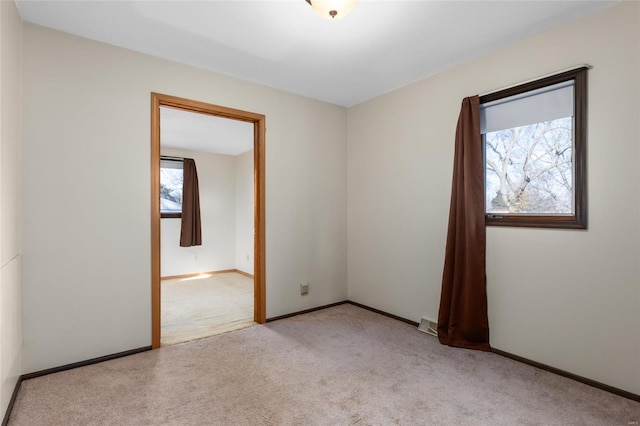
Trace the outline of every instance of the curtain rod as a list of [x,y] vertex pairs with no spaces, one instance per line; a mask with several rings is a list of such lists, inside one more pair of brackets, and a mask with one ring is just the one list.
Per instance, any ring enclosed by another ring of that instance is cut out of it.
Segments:
[[480,97],[485,96],[489,94],[512,88],[517,86],[535,81],[558,74],[582,68],[592,69],[594,67],[589,64],[581,64],[574,66],[558,71],[550,73],[537,77],[523,81],[504,87],[486,92],[478,95]]

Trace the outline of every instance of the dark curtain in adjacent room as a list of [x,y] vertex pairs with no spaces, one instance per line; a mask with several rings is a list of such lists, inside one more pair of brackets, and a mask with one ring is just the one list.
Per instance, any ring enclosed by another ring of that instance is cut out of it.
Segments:
[[180,245],[182,247],[198,246],[202,244],[201,231],[201,221],[199,197],[199,190],[196,166],[194,160],[185,158],[183,164],[183,176],[182,215]]

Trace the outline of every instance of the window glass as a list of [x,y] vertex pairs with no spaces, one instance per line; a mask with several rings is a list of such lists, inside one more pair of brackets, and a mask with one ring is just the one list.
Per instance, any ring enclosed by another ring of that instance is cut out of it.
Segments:
[[569,215],[574,213],[572,158],[573,149],[572,130],[572,116],[554,120],[486,133],[484,136],[486,169],[485,188],[486,213],[494,214],[548,214]]
[[183,163],[179,160],[166,160],[161,160],[160,175],[160,195],[161,217],[180,217],[182,210],[183,173]]

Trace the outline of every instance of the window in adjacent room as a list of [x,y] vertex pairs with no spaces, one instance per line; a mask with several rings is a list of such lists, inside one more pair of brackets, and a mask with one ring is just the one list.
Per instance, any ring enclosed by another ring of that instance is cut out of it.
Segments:
[[487,225],[567,228],[586,228],[586,68],[577,69],[486,95],[480,97],[481,130],[485,160],[485,208]]
[[180,218],[182,213],[183,172],[183,160],[167,158],[162,157],[160,167],[160,196],[161,218]]

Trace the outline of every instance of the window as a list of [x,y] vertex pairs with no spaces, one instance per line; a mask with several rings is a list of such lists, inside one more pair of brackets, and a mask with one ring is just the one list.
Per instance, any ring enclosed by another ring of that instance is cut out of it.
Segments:
[[161,218],[180,218],[182,213],[183,170],[183,161],[179,159],[173,159],[162,157],[160,167],[160,198]]
[[567,228],[586,228],[586,74],[587,68],[581,68],[480,97],[480,117],[484,154],[485,188],[486,225]]

